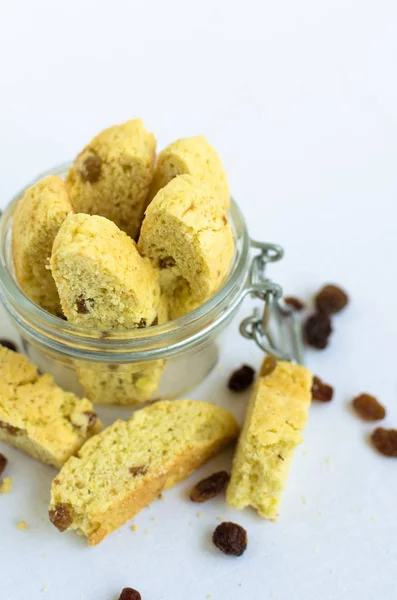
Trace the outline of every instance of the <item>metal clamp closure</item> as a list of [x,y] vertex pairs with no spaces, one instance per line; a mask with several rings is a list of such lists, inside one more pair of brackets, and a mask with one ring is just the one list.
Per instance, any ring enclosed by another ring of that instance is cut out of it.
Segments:
[[284,256],[283,248],[276,244],[264,243],[251,240],[251,248],[260,251],[253,257],[249,272],[246,293],[265,302],[262,312],[256,307],[251,316],[243,320],[240,325],[240,332],[246,338],[254,340],[263,351],[279,359],[303,363],[303,349],[301,325],[295,311],[285,304],[282,300],[283,291],[281,287],[266,276],[266,272],[268,263],[277,262]]

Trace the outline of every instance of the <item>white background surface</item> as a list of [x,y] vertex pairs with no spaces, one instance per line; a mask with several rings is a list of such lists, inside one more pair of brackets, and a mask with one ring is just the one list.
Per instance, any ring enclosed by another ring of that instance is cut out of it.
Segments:
[[[0,497],[0,600],[100,600],[115,600],[124,585],[139,589],[144,600],[214,600],[394,600],[397,596],[396,461],[376,454],[366,442],[371,427],[360,422],[349,410],[349,400],[360,391],[374,392],[388,408],[386,426],[397,426],[395,346],[396,336],[396,135],[397,131],[396,36],[396,4],[391,1],[339,0],[183,2],[82,1],[2,0],[0,4],[0,118],[1,204],[38,173],[75,155],[96,132],[111,124],[138,116],[155,132],[160,148],[179,137],[203,133],[215,145],[225,164],[233,193],[244,211],[252,237],[280,243],[286,248],[286,259],[270,272],[288,292],[306,299],[326,280],[343,284],[353,299],[348,311],[337,317],[330,350],[306,354],[309,366],[337,389],[332,404],[312,406],[305,442],[296,455],[278,523],[262,522],[252,511],[232,512],[221,498],[198,507],[185,499],[192,482],[219,467],[230,467],[227,452],[136,517],[137,533],[125,526],[95,549],[73,534],[60,535],[47,521],[48,489],[54,471],[0,444],[10,461],[8,472],[15,479],[12,494]],[[260,353],[237,334],[238,319],[225,336],[220,366],[192,396],[224,404],[241,418],[247,397],[230,397],[224,385],[230,370],[243,362],[259,365]],[[240,559],[223,556],[210,542],[218,516],[239,522],[248,529],[249,548]],[[6,319],[1,312],[1,335],[9,333]],[[15,528],[22,518],[29,524],[23,532]]]

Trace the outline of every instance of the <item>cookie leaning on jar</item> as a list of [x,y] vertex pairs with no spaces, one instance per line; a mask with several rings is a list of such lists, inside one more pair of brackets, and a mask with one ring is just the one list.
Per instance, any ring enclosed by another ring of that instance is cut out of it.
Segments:
[[234,243],[233,236],[226,212],[213,190],[190,175],[180,175],[171,180],[166,186],[159,191],[147,208],[138,243],[138,247],[143,255],[149,257],[160,272],[160,284],[162,292],[169,300],[169,319],[175,319],[188,313],[202,304],[213,295],[225,280],[232,263],[234,251]]
[[48,266],[54,239],[61,225],[69,213],[74,212],[63,180],[56,176],[48,176],[29,188],[20,199],[13,217],[12,238],[13,257],[16,277],[21,288],[30,299],[44,309],[55,315],[62,316],[61,306],[56,286]]
[[[107,331],[140,328],[152,325],[157,320],[167,320],[166,307],[160,297],[158,274],[149,259],[141,257],[133,240],[112,222],[103,217],[78,214],[68,216],[55,239],[51,261],[51,270],[58,289],[64,313],[71,323]],[[157,387],[164,363],[158,361],[142,364],[135,363],[122,365],[79,361],[76,365],[77,374],[88,398],[95,403],[133,405],[147,400]]]

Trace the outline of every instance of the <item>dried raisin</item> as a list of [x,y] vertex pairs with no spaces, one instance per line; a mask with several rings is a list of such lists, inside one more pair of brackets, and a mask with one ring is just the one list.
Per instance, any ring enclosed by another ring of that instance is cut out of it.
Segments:
[[228,382],[228,388],[233,391],[238,392],[244,391],[249,388],[252,384],[254,379],[255,373],[254,369],[248,365],[244,365],[237,370],[233,372]]
[[87,314],[90,312],[88,307],[87,306],[87,302],[89,303],[92,308],[94,305],[94,299],[90,298],[86,299],[84,298],[83,294],[80,294],[78,298],[76,300],[76,307],[77,313],[82,314]]
[[325,285],[315,297],[315,304],[318,311],[329,315],[338,313],[344,309],[348,303],[349,300],[347,294],[340,288],[334,285]]
[[215,473],[208,477],[202,480],[194,486],[190,492],[190,499],[194,502],[201,503],[213,498],[222,492],[225,488],[230,478],[228,473],[225,471],[221,471]]
[[119,599],[120,600],[141,600],[141,596],[139,592],[138,591],[131,588],[124,588],[121,593]]
[[175,266],[176,262],[174,258],[170,256],[166,256],[168,257],[161,258],[159,261],[159,268],[162,269],[170,268],[174,266]]
[[374,396],[365,393],[360,395],[353,399],[352,404],[354,408],[358,414],[361,418],[367,421],[375,421],[380,420],[384,418],[386,414],[386,410],[378,401]]
[[301,311],[305,308],[305,304],[299,299],[295,297],[291,296],[287,296],[289,297],[284,297],[284,301],[288,306],[292,308],[296,311]]
[[73,521],[73,517],[67,505],[63,503],[56,505],[54,509],[49,511],[50,520],[57,529],[62,532],[69,528]]
[[0,346],[1,346],[5,347],[12,351],[16,352],[17,350],[17,348],[16,344],[12,341],[4,338],[0,338]]
[[327,347],[329,338],[332,332],[332,327],[330,318],[326,313],[318,312],[310,316],[309,316],[304,325],[304,335],[307,344],[317,349],[324,349]]
[[97,182],[100,178],[102,165],[102,161],[99,157],[95,155],[91,155],[86,158],[79,172],[82,180],[86,182],[93,183]]
[[144,475],[147,473],[148,469],[147,467],[143,466],[134,466],[129,469],[133,477],[135,477],[139,475]]
[[87,429],[90,430],[94,427],[97,421],[97,414],[94,412],[85,412],[84,414],[87,416],[88,420]]
[[323,402],[328,402],[332,400],[334,391],[332,386],[325,383],[319,378],[316,376],[313,377],[312,392],[312,399]]
[[217,526],[213,534],[213,542],[217,548],[227,555],[237,556],[241,556],[247,548],[247,534],[245,529],[239,525],[232,522],[223,522],[218,526]]
[[7,459],[1,452],[0,454],[0,476],[2,475],[7,465]]
[[374,446],[379,452],[386,456],[393,457],[397,457],[397,429],[391,429],[377,428],[372,434],[371,439]]
[[271,356],[267,356],[263,362],[261,368],[260,372],[260,376],[263,377],[267,376],[273,372],[276,368],[277,366],[277,362],[275,358]]

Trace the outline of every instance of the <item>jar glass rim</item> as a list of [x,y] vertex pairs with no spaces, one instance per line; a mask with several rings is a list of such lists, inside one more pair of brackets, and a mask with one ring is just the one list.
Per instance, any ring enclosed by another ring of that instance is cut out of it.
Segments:
[[49,313],[37,305],[26,296],[19,286],[10,267],[11,259],[9,255],[12,218],[17,202],[26,190],[45,176],[52,175],[64,176],[72,163],[68,162],[44,172],[17,193],[4,210],[0,223],[0,293],[8,311],[22,329],[42,343],[71,355],[80,357],[88,351],[94,353],[98,360],[104,360],[115,352],[120,359],[123,354],[138,354],[145,358],[147,351],[153,357],[164,353],[166,347],[168,354],[177,351],[207,335],[217,326],[226,319],[242,299],[242,292],[248,268],[250,242],[244,218],[236,202],[232,198],[229,215],[236,246],[233,264],[225,281],[213,296],[193,311],[184,316],[161,325],[157,325],[142,329],[105,331],[72,324]]

